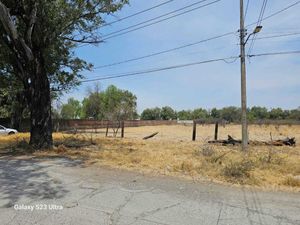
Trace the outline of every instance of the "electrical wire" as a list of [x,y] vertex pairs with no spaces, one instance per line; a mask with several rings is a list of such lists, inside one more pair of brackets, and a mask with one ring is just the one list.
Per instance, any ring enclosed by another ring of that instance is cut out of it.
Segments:
[[[264,17],[261,21],[264,21],[269,19],[283,12],[284,12],[297,5],[300,3],[300,1],[299,0],[293,3],[294,4],[289,5],[286,7],[273,13],[268,16]],[[245,26],[247,27],[251,26],[258,23],[256,22],[258,21],[251,23]],[[83,47],[91,44],[83,44],[77,47]],[[230,33],[234,33],[236,32],[232,32]],[[117,62],[116,66],[118,64]],[[100,65],[99,69],[101,67]],[[139,57],[142,58],[144,57]]]
[[[197,2],[179,9],[173,11],[154,18],[147,20],[142,22],[114,32],[107,34],[102,37],[102,41],[103,41],[116,37],[141,29],[146,27],[151,26],[170,19],[199,9],[213,4],[218,2],[222,0],[217,0],[207,4],[199,6],[175,15],[150,23],[150,24],[143,25],[143,24],[147,23],[160,18],[176,12],[204,2],[209,0],[202,0],[198,2]],[[90,44],[86,43],[78,46],[79,47],[83,47],[88,45]],[[135,29],[133,29],[123,32],[122,31],[129,29],[131,28],[133,28]],[[142,25],[144,26],[141,26],[136,28],[133,27],[140,26],[138,25]],[[114,35],[113,36],[114,33],[118,33]]]
[[247,16],[249,5],[250,0],[247,0],[247,2],[244,16],[244,19],[245,21]]
[[[162,16],[157,17],[141,22],[137,24],[133,25],[130,26],[117,31],[104,35],[102,41],[103,41],[120,36],[125,34],[130,33],[134,31],[142,29],[162,22],[191,12],[208,6],[216,3],[222,0],[215,0],[215,1],[193,8],[166,18],[154,22],[150,22],[157,19],[158,19],[167,15],[172,14],[178,10],[173,11]],[[203,0],[197,3],[198,4],[208,0]],[[186,8],[191,6],[187,6],[183,8]],[[135,29],[130,29],[133,28]]]
[[[262,19],[261,22],[269,19],[270,18],[275,16],[295,6],[299,4],[300,2],[300,1],[296,1],[296,2],[278,11],[273,13],[274,14],[271,14],[268,16]],[[253,22],[255,23],[252,23],[248,25],[247,24],[247,28],[249,26],[251,26],[257,23],[258,22]]]
[[291,36],[300,35],[300,32],[294,32],[296,33],[291,33],[285,34],[277,35],[263,36],[259,38],[257,38],[257,40],[262,39],[269,39],[283,37]]
[[[175,65],[166,67],[147,69],[149,70],[138,71],[112,75],[102,76],[97,78],[81,80],[80,82],[82,83],[98,81],[102,80],[106,80],[118,78],[134,76],[152,73],[162,71],[170,70],[187,67],[203,64],[218,62],[222,61],[228,63],[232,63],[236,61],[241,56],[230,56],[232,57],[222,58],[212,59],[208,60],[195,62],[191,63]],[[266,56],[283,55],[296,54],[300,54],[300,50],[295,50],[297,51],[274,52],[268,53],[264,53],[248,55],[248,57],[257,57]],[[227,60],[232,60],[234,61],[229,61]]]
[[[109,64],[101,65],[103,66],[97,66],[93,68],[95,69],[99,69],[107,67],[109,67],[126,63],[136,61],[143,59],[148,58],[159,55],[182,49],[200,44],[208,41],[217,39],[223,37],[233,34],[237,33],[235,32],[229,32],[223,34],[206,39],[184,45],[166,50],[138,57]],[[297,5],[300,3],[300,1],[298,1],[286,7],[267,16],[261,19],[263,20],[260,21],[264,21],[269,19],[283,12],[284,12]],[[257,20],[256,22],[250,24],[245,27],[248,27],[258,23],[257,22]]]
[[116,74],[112,75],[102,76],[98,78],[88,79],[80,81],[83,82],[90,82],[95,81],[112,79],[117,78],[133,76],[144,74],[152,73],[156,72],[163,71],[180,68],[198,65],[200,64],[204,64],[221,61],[228,63],[227,59],[228,60],[232,60],[238,58],[240,58],[236,56],[231,56],[233,57],[220,58],[207,60],[184,64],[175,65],[171,66],[158,68],[154,68],[146,70],[140,71],[131,72],[120,74]]
[[[260,13],[259,18],[257,22],[256,27],[261,26],[262,21],[265,11],[268,0],[264,0],[262,6]],[[257,35],[256,32],[253,36],[253,38],[252,38],[250,46],[248,50],[248,54],[250,54],[254,46]]]
[[267,56],[282,55],[298,54],[300,54],[300,50],[295,50],[297,51],[290,51],[278,52],[264,53],[256,54],[248,55],[248,57],[254,57]]
[[121,31],[127,30],[131,28],[138,27],[136,26],[142,25],[146,23],[150,22],[154,20],[156,20],[174,13],[184,10],[193,6],[198,5],[209,0],[201,0],[199,1],[194,3],[172,11],[161,15],[144,21],[138,23],[133,25],[127,26],[129,27],[123,28],[121,29],[110,33],[103,36],[103,37],[110,36],[116,33],[123,32]]
[[140,11],[132,14],[125,17],[120,18],[114,21],[107,23],[106,23],[102,26],[100,27],[109,26],[118,22],[121,22],[122,21],[133,17],[144,13],[152,10],[167,4],[172,2],[175,0],[169,0],[164,2],[163,2],[157,5],[155,5],[151,7]]
[[126,60],[121,61],[114,63],[104,65],[95,67],[94,69],[98,69],[102,68],[109,67],[122,64],[139,60],[155,56],[167,53],[178,50],[196,45],[213,40],[228,36],[236,33],[234,32],[230,32],[226,33],[205,39],[195,42],[187,44],[177,47],[169,49],[162,51],[157,52],[139,57],[133,58]]

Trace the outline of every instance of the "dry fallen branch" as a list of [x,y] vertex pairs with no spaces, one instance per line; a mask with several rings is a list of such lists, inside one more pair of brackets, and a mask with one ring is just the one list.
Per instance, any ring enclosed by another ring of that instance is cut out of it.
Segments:
[[152,134],[143,138],[143,140],[149,139],[157,135],[159,132],[156,132]]
[[241,144],[241,141],[240,140],[236,140],[229,135],[228,134],[228,139],[226,140],[218,140],[208,141],[208,143],[213,144],[219,144],[228,145],[232,144],[233,145],[237,144]]
[[[288,138],[283,139],[267,141],[249,141],[249,144],[252,145],[260,145],[277,146],[296,146],[296,142],[295,137],[291,138],[287,137]],[[208,143],[213,144],[232,145],[241,144],[241,140],[236,140],[229,135],[227,140],[218,140],[208,141]]]

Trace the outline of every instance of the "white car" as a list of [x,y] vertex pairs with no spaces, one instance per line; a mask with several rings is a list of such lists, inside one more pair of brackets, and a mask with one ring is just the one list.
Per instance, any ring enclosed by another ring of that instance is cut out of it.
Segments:
[[3,127],[5,126],[0,125],[0,135],[10,135],[18,133],[18,131],[14,129]]

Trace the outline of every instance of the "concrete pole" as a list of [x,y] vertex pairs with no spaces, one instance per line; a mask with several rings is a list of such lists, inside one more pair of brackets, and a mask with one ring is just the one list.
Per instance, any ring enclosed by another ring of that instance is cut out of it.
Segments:
[[247,104],[246,83],[246,74],[245,53],[245,41],[246,31],[244,25],[244,7],[243,0],[240,0],[240,50],[241,56],[240,54],[241,66],[241,105],[242,115],[241,119],[242,127],[242,150],[246,152],[248,145],[248,138],[247,117]]

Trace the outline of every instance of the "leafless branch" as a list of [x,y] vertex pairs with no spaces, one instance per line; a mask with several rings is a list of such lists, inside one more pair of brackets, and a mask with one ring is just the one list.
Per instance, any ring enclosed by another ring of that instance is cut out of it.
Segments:
[[95,40],[97,39],[93,40],[92,40],[89,38],[83,37],[80,39],[75,39],[67,37],[63,37],[63,39],[74,42],[79,43],[95,44],[98,44],[104,41],[100,40]]

